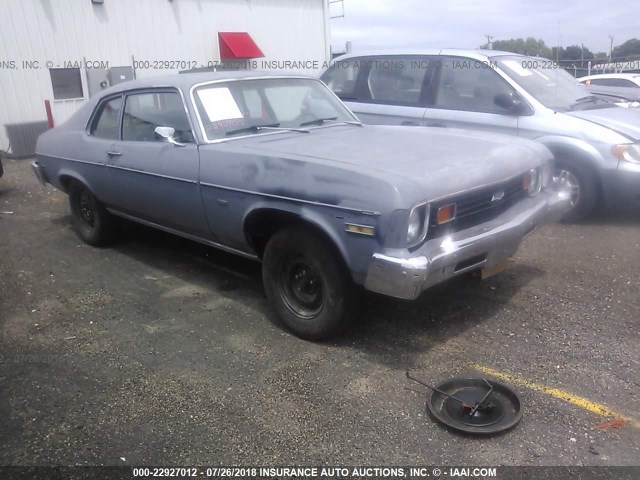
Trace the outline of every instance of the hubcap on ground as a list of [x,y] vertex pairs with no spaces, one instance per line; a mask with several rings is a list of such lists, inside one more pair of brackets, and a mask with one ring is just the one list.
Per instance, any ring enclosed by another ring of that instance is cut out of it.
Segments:
[[572,208],[578,204],[581,194],[579,181],[576,176],[568,170],[558,169],[554,173],[553,180],[556,190],[564,190],[569,194],[570,204]]
[[281,292],[282,298],[289,309],[299,317],[310,319],[314,317],[321,311],[323,304],[323,292],[321,279],[314,267],[303,257],[295,257],[297,258],[288,259],[283,262],[281,285],[282,285]]

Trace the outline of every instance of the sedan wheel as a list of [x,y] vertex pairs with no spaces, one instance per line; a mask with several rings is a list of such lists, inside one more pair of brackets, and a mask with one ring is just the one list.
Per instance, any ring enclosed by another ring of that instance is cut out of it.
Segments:
[[359,307],[358,292],[351,279],[340,254],[326,239],[309,229],[295,227],[282,230],[273,235],[266,247],[263,259],[263,280],[267,297],[280,320],[297,336],[311,340],[320,340],[334,335],[346,327],[356,315]]
[[74,229],[80,238],[85,242],[91,245],[96,246],[105,245],[113,240],[116,228],[116,222],[112,215],[108,212],[95,196],[83,185],[77,182],[73,182],[69,188],[69,199],[73,222]]

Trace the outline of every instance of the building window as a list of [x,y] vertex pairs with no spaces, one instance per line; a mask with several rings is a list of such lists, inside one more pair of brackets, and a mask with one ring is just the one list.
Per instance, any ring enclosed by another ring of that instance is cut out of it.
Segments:
[[84,98],[80,70],[79,68],[51,68],[50,73],[54,97],[55,100],[74,99]]

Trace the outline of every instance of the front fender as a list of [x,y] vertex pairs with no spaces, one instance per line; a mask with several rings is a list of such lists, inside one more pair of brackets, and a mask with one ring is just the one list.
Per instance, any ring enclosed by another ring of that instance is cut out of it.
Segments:
[[[338,251],[356,283],[363,283],[365,278],[371,256],[380,246],[381,223],[379,214],[370,214],[344,208],[321,205],[275,201],[264,199],[254,204],[246,213],[243,220],[245,225],[257,215],[264,214],[268,215],[277,212],[286,214],[296,218],[297,222],[308,225],[325,235]],[[376,227],[376,235],[370,236],[350,233],[346,231],[346,223]]]

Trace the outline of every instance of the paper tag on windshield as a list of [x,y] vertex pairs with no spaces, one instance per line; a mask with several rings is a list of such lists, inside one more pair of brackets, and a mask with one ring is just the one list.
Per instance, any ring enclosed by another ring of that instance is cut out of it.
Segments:
[[206,112],[210,122],[214,122],[224,120],[244,118],[236,102],[228,88],[218,88],[198,90],[198,95]]
[[512,60],[503,60],[501,63],[516,73],[520,76],[528,76],[532,75],[532,72],[522,67],[522,66],[518,61]]

